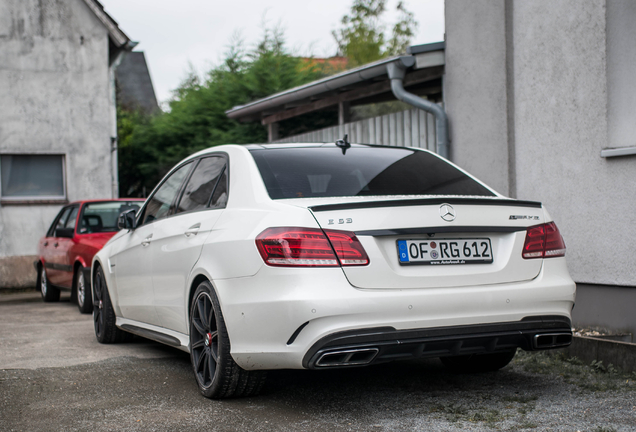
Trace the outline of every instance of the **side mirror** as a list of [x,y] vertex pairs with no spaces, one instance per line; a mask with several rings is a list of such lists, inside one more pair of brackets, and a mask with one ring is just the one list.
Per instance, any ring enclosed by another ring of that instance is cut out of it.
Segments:
[[55,231],[54,235],[55,237],[68,238],[72,239],[74,236],[74,228],[57,228]]
[[132,209],[122,212],[119,216],[117,225],[118,229],[136,229],[136,209]]

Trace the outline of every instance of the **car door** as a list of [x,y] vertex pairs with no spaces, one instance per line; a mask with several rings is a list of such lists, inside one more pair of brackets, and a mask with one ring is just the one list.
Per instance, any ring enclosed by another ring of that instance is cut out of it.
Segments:
[[75,205],[66,208],[65,213],[56,225],[53,235],[49,242],[49,247],[52,246],[49,250],[49,256],[45,265],[47,269],[47,273],[50,283],[57,286],[67,288],[71,287],[69,280],[69,272],[72,280],[72,268],[68,262],[68,252],[73,244],[73,238],[62,237],[58,235],[58,230],[73,226],[77,217],[79,206]]
[[174,209],[174,204],[183,183],[192,167],[193,163],[188,162],[175,170],[166,178],[147,200],[138,217],[138,226],[120,239],[117,250],[110,258],[111,271],[115,274],[119,306],[123,317],[129,319],[159,326],[161,325],[154,306],[154,295],[152,283],[152,262],[151,247],[157,227]]
[[152,275],[156,310],[163,327],[187,334],[186,300],[187,290],[186,284],[190,273],[199,258],[203,244],[219,218],[227,201],[227,158],[221,154],[200,159],[183,189],[180,199],[175,208],[174,214],[157,225],[151,247],[153,266]]
[[55,232],[57,228],[63,228],[73,207],[68,206],[61,209],[54,222],[47,233],[46,237],[42,243],[40,252],[42,261],[46,271],[47,277],[52,284],[56,284],[54,280],[59,281],[61,278],[60,271],[56,264],[57,254],[59,246],[59,238],[55,237]]
[[59,258],[57,259],[60,272],[60,280],[58,285],[69,289],[72,287],[73,279],[73,274],[72,249],[76,244],[75,233],[75,229],[78,217],[79,209],[79,205],[73,206],[70,214],[65,223],[64,227],[69,234],[72,233],[73,238],[65,237],[58,237],[58,242],[59,244],[56,253],[59,254]]

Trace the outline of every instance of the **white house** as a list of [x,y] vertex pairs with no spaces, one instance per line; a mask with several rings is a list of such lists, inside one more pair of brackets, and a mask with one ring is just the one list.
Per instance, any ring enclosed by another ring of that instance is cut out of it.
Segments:
[[115,69],[123,53],[135,46],[96,0],[3,0],[0,4],[0,136],[0,287],[32,286],[35,282],[35,272],[32,265],[38,239],[45,233],[62,204],[73,200],[118,197],[116,138]]

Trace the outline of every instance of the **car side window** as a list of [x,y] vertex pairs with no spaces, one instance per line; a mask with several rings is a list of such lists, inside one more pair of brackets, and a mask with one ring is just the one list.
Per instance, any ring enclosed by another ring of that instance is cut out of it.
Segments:
[[47,233],[48,238],[49,237],[53,237],[55,234],[55,230],[59,228],[64,228],[68,216],[72,209],[72,207],[67,207],[62,209],[58,216],[56,220]]
[[149,200],[144,211],[142,225],[164,218],[168,215],[171,208],[181,188],[183,182],[192,167],[192,162],[189,162],[176,170],[166,179]]
[[78,206],[74,206],[69,216],[65,225],[65,228],[68,228],[75,229],[76,221],[79,208]]
[[205,209],[208,205],[223,173],[226,162],[225,158],[220,156],[202,158],[187,183],[179,203],[176,209],[176,213],[180,213]]
[[210,208],[225,208],[227,204],[228,196],[228,172],[227,165],[225,165],[215,189],[212,196],[210,204]]

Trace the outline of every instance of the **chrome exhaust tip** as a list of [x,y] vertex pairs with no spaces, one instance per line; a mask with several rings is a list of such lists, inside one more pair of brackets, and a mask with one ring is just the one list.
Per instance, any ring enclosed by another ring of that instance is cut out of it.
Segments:
[[323,353],[315,363],[315,367],[331,367],[354,366],[366,365],[372,362],[379,352],[379,348],[363,348],[359,349],[354,349],[334,351]]
[[572,333],[550,333],[548,334],[538,334],[533,337],[533,347],[536,349],[548,349],[552,348],[565,347],[570,345],[572,341]]

